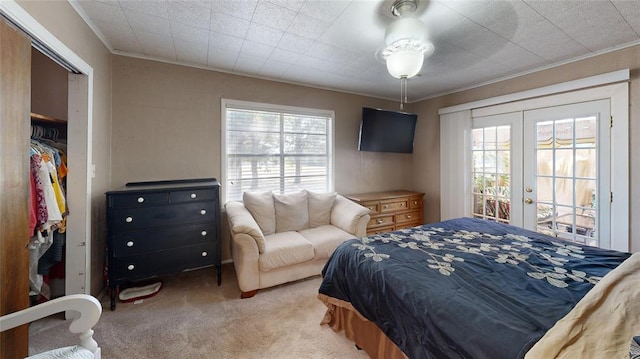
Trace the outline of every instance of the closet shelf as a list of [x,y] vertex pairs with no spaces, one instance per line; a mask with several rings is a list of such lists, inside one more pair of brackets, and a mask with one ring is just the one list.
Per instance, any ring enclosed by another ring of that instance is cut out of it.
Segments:
[[67,125],[67,121],[48,116],[36,113],[31,112],[30,115],[32,120],[34,120],[51,123],[55,124],[66,125]]

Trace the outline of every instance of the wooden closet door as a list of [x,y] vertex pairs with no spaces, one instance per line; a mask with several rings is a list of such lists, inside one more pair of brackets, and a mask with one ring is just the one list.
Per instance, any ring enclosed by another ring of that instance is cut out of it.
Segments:
[[[31,45],[30,38],[1,17],[0,32],[0,51],[2,55],[0,61],[0,224],[1,228],[0,257],[0,316],[29,307],[28,259],[29,223],[28,205],[29,191],[29,161]],[[28,325],[0,333],[0,358],[22,358],[28,355]]]

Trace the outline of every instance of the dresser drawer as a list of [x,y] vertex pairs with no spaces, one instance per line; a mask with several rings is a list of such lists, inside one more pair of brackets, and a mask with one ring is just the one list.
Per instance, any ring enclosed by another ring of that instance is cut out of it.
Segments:
[[370,214],[371,215],[377,214],[380,213],[380,202],[376,201],[371,201],[373,202],[365,202],[359,203],[363,206],[367,208],[371,211]]
[[158,227],[217,220],[215,217],[217,202],[195,202],[193,203],[175,204],[173,205],[139,208],[112,209],[109,214],[110,229],[115,233],[122,231],[144,229],[152,227]]
[[411,209],[415,209],[422,208],[423,206],[423,201],[422,197],[412,197],[410,198],[409,199],[409,208]]
[[205,244],[202,245],[186,247],[156,252],[152,256],[144,254],[122,258],[113,258],[114,263],[110,267],[116,280],[123,280],[121,279],[133,280],[166,274],[179,272],[185,270],[215,264],[219,255],[214,244]]
[[381,212],[393,212],[401,210],[405,210],[409,208],[409,202],[408,198],[401,198],[403,199],[398,199],[386,201],[382,201],[381,204]]
[[171,203],[189,202],[202,201],[208,201],[212,200],[217,199],[217,193],[211,189],[193,189],[189,190],[185,190],[173,191],[169,193]]
[[123,257],[136,255],[144,253],[150,253],[168,249],[209,243],[216,240],[216,226],[215,222],[205,223],[175,226],[162,229],[156,229],[136,231],[128,231],[112,234],[110,240],[112,244],[111,255],[115,257]]
[[386,216],[378,216],[370,219],[368,223],[367,228],[381,227],[386,226],[393,226],[394,224],[394,219],[393,215],[388,215]]
[[397,214],[395,220],[395,221],[397,225],[404,224],[406,223],[419,221],[421,217],[421,212],[419,211],[413,211],[409,212],[406,212]]
[[151,192],[149,193],[128,194],[116,195],[110,196],[108,206],[112,208],[117,208],[140,207],[152,205],[168,204],[168,192]]

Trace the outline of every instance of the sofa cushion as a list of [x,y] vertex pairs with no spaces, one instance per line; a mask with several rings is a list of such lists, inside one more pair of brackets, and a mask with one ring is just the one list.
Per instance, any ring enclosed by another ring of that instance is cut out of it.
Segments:
[[330,224],[331,214],[331,210],[337,195],[337,192],[327,193],[318,193],[310,191],[307,191],[309,222],[309,227],[312,228]]
[[324,225],[318,227],[299,231],[298,233],[308,240],[314,246],[315,252],[314,259],[327,259],[341,243],[349,239],[355,238],[354,236],[332,225]]
[[288,232],[276,233],[265,237],[266,248],[264,253],[259,256],[258,263],[260,271],[268,271],[308,261],[314,258],[314,249],[312,243],[297,232],[293,231],[286,231]]
[[276,233],[299,230],[309,228],[309,220],[307,200],[307,195],[306,191],[300,191],[300,192],[288,194],[273,194],[273,199],[275,206],[275,211]]
[[276,229],[275,209],[272,192],[243,192],[243,201],[244,205],[249,211],[259,226],[265,236],[271,234],[275,233]]

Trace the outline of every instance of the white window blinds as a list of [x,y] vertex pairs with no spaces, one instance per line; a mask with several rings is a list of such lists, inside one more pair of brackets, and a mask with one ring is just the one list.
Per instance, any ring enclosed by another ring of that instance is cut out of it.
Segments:
[[226,201],[241,200],[243,191],[272,191],[276,193],[288,193],[306,189],[319,192],[325,192],[333,190],[332,175],[332,130],[333,112],[235,101],[223,100],[224,135],[225,173],[224,183]]

